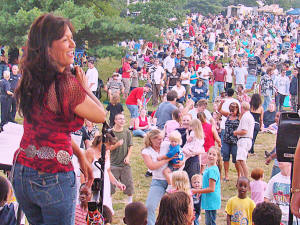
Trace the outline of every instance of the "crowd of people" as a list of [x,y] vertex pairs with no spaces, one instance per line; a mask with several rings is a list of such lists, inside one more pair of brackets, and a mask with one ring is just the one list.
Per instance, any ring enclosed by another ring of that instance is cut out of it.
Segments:
[[[127,196],[124,223],[156,225],[175,224],[201,224],[216,225],[217,212],[221,207],[221,185],[228,185],[230,158],[236,169],[236,183],[237,195],[226,202],[227,224],[288,224],[291,163],[274,162],[272,177],[268,183],[262,182],[263,170],[259,168],[248,171],[247,158],[255,155],[255,141],[259,132],[277,133],[280,112],[288,107],[293,111],[297,111],[297,89],[300,51],[296,47],[298,26],[294,17],[268,15],[231,17],[225,18],[221,15],[205,17],[199,14],[188,17],[184,26],[179,26],[162,33],[163,45],[145,41],[125,41],[120,44],[128,49],[128,53],[122,61],[122,67],[115,71],[104,87],[109,103],[106,109],[109,113],[109,120],[114,136],[106,136],[105,143],[95,123],[104,122],[106,114],[103,106],[95,96],[99,90],[99,76],[93,60],[87,60],[88,70],[85,77],[80,67],[75,67],[76,78],[70,76],[70,66],[74,61],[68,52],[76,47],[72,37],[72,25],[65,19],[47,14],[40,17],[32,26],[29,38],[39,34],[32,32],[36,26],[47,26],[47,22],[57,26],[58,34],[50,39],[45,39],[48,53],[59,67],[55,69],[50,61],[44,69],[48,80],[39,79],[41,75],[30,70],[33,66],[29,56],[45,58],[29,49],[25,61],[22,77],[18,73],[17,66],[3,72],[1,99],[1,125],[14,120],[15,112],[12,107],[17,102],[24,117],[24,135],[15,157],[13,184],[14,191],[21,208],[32,225],[49,221],[60,224],[84,224],[87,213],[87,201],[99,199],[99,189],[95,183],[102,177],[94,162],[101,157],[101,145],[105,144],[106,148],[104,179],[104,203],[111,218],[114,213],[111,196],[117,187]],[[141,154],[147,169],[146,176],[153,176],[145,204],[133,202],[134,190],[134,179],[132,175],[131,158],[134,142],[133,136],[145,138]],[[73,174],[70,159],[72,152],[76,155],[83,173]],[[52,185],[59,185],[50,193],[54,200],[49,208],[47,197],[41,195],[44,186],[51,189]],[[82,136],[81,147],[87,151],[81,151],[66,133]],[[121,102],[122,97],[130,114],[129,129],[126,128],[126,120]],[[8,211],[14,209],[6,202],[8,195],[3,194],[0,206],[6,206]],[[276,150],[266,153],[266,164],[276,157]],[[200,223],[201,210],[205,210],[205,221]],[[76,192],[80,194],[79,201],[74,205]],[[66,27],[63,31],[56,20],[60,21]],[[79,174],[80,185],[76,188],[75,182]],[[59,73],[54,78],[50,72],[54,70]],[[15,93],[17,80],[21,78],[19,87]],[[57,52],[67,52],[65,59]],[[30,82],[33,73],[37,83]],[[70,196],[64,196],[61,192],[69,192]],[[159,205],[159,212],[156,219],[156,211]],[[10,185],[3,181],[3,187]],[[25,187],[31,186],[35,186],[33,190]],[[262,216],[269,216],[262,222]],[[68,44],[62,41],[66,37]],[[35,102],[30,96],[36,96]],[[247,197],[248,190],[252,196]],[[40,206],[39,201],[46,202]],[[60,218],[62,212],[65,218]]]

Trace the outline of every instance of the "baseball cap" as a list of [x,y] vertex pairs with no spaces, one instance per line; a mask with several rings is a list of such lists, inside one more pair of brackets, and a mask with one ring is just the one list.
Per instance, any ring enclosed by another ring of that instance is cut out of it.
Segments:
[[146,83],[144,87],[148,87],[149,89],[153,89],[152,88],[151,84],[147,83]]
[[112,76],[119,76],[119,73],[115,72],[114,72]]

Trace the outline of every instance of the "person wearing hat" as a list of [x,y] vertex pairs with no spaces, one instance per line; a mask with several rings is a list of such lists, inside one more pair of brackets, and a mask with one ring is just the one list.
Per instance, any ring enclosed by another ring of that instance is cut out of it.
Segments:
[[129,93],[130,87],[130,82],[131,84],[130,79],[132,70],[130,64],[132,62],[131,58],[127,57],[124,62],[122,68],[122,81],[125,89],[124,90],[124,97],[127,98]]
[[149,93],[147,92],[151,91],[151,84],[147,83],[146,83],[144,87],[138,87],[133,90],[129,95],[127,98],[125,104],[126,102],[127,107],[130,112],[131,116],[130,125],[129,129],[133,128],[134,123],[135,119],[139,116],[139,108],[140,110],[143,106],[142,97],[143,99],[144,93]]
[[124,97],[124,86],[120,79],[119,78],[119,73],[115,72],[114,72],[111,79],[110,78],[107,84],[104,89],[104,90],[108,92],[109,100],[114,93],[118,93],[120,96],[121,92]]
[[88,82],[88,86],[95,96],[97,90],[98,84],[98,72],[95,66],[94,65],[94,59],[89,59],[88,62],[88,69],[86,73],[87,80]]

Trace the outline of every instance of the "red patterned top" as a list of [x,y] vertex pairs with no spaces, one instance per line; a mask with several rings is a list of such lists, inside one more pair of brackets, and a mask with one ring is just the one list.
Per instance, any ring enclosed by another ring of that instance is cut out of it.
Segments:
[[204,146],[205,152],[209,152],[208,151],[211,147],[215,145],[215,141],[212,130],[212,125],[208,123],[202,123],[203,130],[205,135],[204,144]]
[[[71,133],[81,128],[83,124],[83,119],[74,114],[74,108],[79,104],[83,102],[86,96],[86,92],[76,78],[72,75],[62,75],[58,75],[59,93],[59,98],[62,103],[62,110],[59,110],[54,83],[50,86],[47,96],[46,94],[43,108],[36,104],[33,106],[32,113],[32,123],[28,123],[28,119],[24,118],[24,133],[20,145],[21,148],[25,149],[30,145],[34,145],[38,149],[41,147],[46,146],[54,149],[55,153],[61,150],[68,152],[72,157],[73,153],[71,145]],[[67,165],[63,165],[57,161],[57,158],[49,159],[41,159],[36,156],[33,158],[28,158],[24,151],[19,151],[19,154],[17,158],[17,162],[23,165],[34,169],[40,171],[48,173],[66,172],[74,170],[71,162]],[[16,151],[15,156],[16,157],[18,151]]]

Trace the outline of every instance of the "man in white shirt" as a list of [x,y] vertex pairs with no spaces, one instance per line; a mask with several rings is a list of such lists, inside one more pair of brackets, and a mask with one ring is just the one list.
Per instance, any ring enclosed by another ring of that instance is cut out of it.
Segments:
[[239,61],[238,60],[237,67],[236,66],[234,70],[235,82],[235,86],[240,85],[242,85],[245,89],[245,86],[247,79],[248,72],[247,71],[242,65],[242,63],[243,62]]
[[171,55],[167,56],[164,60],[163,63],[164,69],[168,70],[167,71],[167,72],[172,73],[172,70],[175,66],[175,54],[176,53],[172,52]]
[[233,133],[233,135],[238,137],[237,148],[237,157],[236,155],[237,164],[239,168],[240,176],[243,176],[248,177],[248,170],[246,162],[248,153],[252,146],[252,141],[255,122],[254,118],[250,112],[250,105],[249,103],[244,101],[241,105],[241,119],[238,128]]
[[209,78],[212,77],[212,73],[211,69],[207,66],[206,65],[205,61],[202,61],[200,64],[200,66],[197,71],[197,76],[201,78],[204,82],[207,88],[209,89]]
[[88,82],[88,86],[93,93],[96,94],[96,92],[98,85],[98,72],[94,65],[94,60],[89,60],[88,63],[88,68],[89,68],[86,73],[87,80]]
[[151,77],[152,87],[153,93],[152,102],[153,106],[156,106],[158,104],[158,100],[160,93],[161,81],[165,72],[163,68],[159,64],[159,60],[157,57],[154,62],[154,64],[149,70]]

